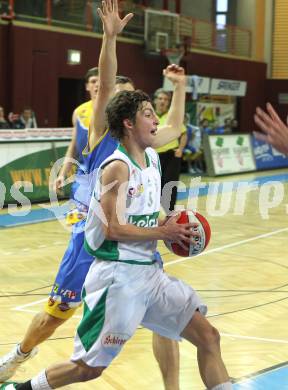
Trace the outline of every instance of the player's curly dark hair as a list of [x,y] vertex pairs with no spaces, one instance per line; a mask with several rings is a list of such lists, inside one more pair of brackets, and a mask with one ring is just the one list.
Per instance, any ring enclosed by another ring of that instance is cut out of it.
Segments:
[[125,134],[125,127],[123,123],[124,119],[130,119],[135,125],[137,111],[141,108],[143,101],[152,103],[150,97],[144,92],[140,90],[134,91],[122,91],[116,94],[111,100],[108,105],[106,109],[106,113],[108,122],[108,126],[112,136],[118,140],[122,140]]

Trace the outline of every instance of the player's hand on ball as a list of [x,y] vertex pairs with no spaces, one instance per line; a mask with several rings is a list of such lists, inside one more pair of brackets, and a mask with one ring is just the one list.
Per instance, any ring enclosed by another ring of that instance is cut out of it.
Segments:
[[181,246],[182,248],[187,249],[190,245],[195,243],[195,237],[199,237],[199,233],[193,229],[198,228],[198,223],[187,223],[181,224],[177,223],[179,217],[179,213],[167,218],[163,226],[165,236],[165,240],[173,241]]
[[[184,227],[184,231],[177,231],[178,235],[173,237],[170,239],[164,239],[164,242],[167,248],[173,253],[179,256],[187,257],[191,257],[199,255],[207,246],[210,240],[211,235],[211,231],[209,223],[204,216],[199,213],[195,211],[189,210],[182,210],[175,215],[174,213],[170,216],[166,222],[167,226],[171,223],[173,228],[175,223],[175,222],[179,225]],[[184,234],[185,238],[181,240],[181,234]]]

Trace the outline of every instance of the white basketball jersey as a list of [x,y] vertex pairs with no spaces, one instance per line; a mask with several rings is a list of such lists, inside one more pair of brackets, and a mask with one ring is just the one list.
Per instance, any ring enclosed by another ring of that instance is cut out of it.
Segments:
[[[158,218],[160,207],[161,185],[161,169],[159,159],[157,153],[151,148],[146,148],[145,153],[147,168],[143,169],[129,156],[121,144],[117,150],[102,163],[100,168],[104,167],[111,162],[115,160],[120,160],[126,163],[129,169],[129,175],[126,198],[126,205],[125,220],[127,224],[133,224],[139,227],[154,227],[158,226]],[[110,241],[105,239],[102,224],[107,222],[100,204],[100,195],[106,190],[101,186],[101,168],[98,174],[95,189],[91,201],[88,213],[85,229],[85,249],[92,255],[100,259],[112,261],[121,261],[133,264],[137,263],[146,264],[151,264],[154,260],[154,254],[156,251],[157,241]]]

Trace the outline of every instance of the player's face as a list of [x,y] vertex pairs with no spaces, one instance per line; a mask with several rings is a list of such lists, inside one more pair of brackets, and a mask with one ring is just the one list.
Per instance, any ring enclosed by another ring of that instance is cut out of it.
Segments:
[[163,93],[159,93],[157,97],[156,97],[154,101],[155,105],[156,112],[159,114],[163,114],[167,112],[169,108],[170,102],[170,97]]
[[114,93],[115,95],[119,92],[124,91],[134,91],[135,89],[133,85],[131,83],[127,82],[128,83],[119,83],[115,85]]
[[90,95],[90,98],[93,99],[95,98],[98,91],[99,84],[98,83],[98,76],[91,76],[86,84],[86,91],[88,91]]
[[151,146],[153,142],[155,136],[157,132],[157,127],[159,123],[157,116],[150,102],[144,101],[142,104],[141,108],[137,111],[135,125],[133,130],[133,134],[140,143],[143,148]]

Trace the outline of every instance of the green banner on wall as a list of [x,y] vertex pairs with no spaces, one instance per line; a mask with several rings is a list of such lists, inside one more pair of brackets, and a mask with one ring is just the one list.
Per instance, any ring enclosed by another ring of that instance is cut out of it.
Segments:
[[[0,152],[1,150],[0,165],[1,199],[2,203],[4,197],[4,204],[28,203],[26,197],[32,202],[39,202],[49,200],[49,178],[51,169],[56,161],[64,156],[66,152],[68,142],[56,141],[58,142],[32,143],[25,142],[13,143],[0,143]],[[62,195],[68,198],[70,191],[70,186],[65,186]]]

